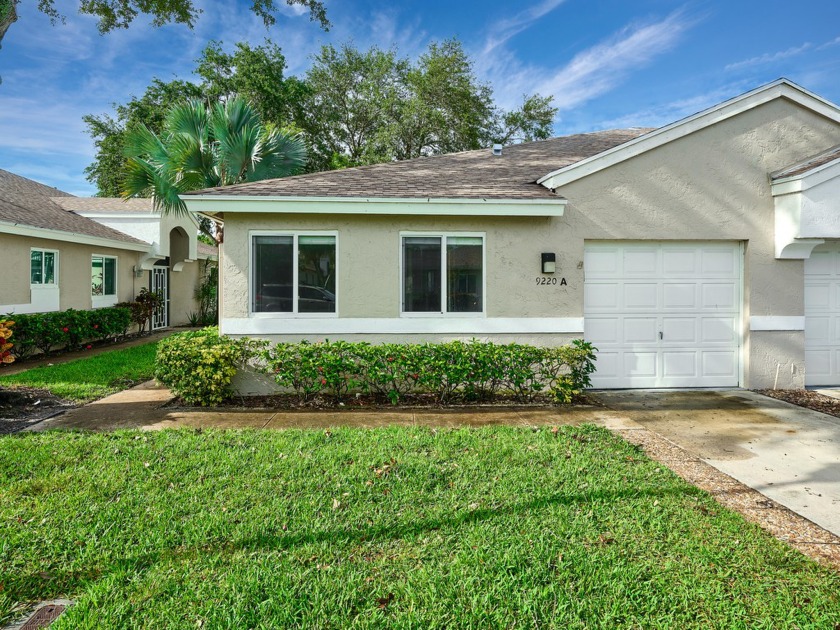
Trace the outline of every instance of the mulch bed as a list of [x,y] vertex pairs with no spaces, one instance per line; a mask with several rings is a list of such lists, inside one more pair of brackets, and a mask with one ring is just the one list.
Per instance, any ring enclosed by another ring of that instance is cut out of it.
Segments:
[[[428,408],[436,409],[490,407],[542,407],[559,405],[549,395],[536,396],[529,402],[518,401],[511,397],[499,396],[491,401],[455,399],[442,404],[434,394],[412,394],[402,397],[397,404],[393,404],[384,396],[359,394],[349,396],[339,401],[331,397],[317,396],[305,402],[300,401],[296,395],[286,394],[259,396],[236,396],[221,404],[220,407],[227,407],[257,409],[296,410],[328,410],[333,411],[345,409],[405,409]],[[604,406],[594,398],[582,394],[573,400],[572,405]],[[166,406],[184,407],[189,405],[177,398]]]
[[840,417],[840,399],[829,397],[810,390],[800,390],[787,389],[783,390],[755,390],[757,393],[813,410],[837,417]]
[[0,434],[14,433],[43,420],[76,406],[75,404],[55,396],[45,390],[21,387],[12,389],[0,388]]

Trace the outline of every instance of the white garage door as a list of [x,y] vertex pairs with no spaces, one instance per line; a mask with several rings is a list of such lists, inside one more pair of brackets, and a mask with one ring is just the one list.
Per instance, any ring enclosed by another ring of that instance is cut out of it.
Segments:
[[810,258],[805,260],[805,385],[840,385],[840,244],[834,243],[820,246],[813,251]]
[[696,387],[723,387],[739,385],[741,300],[741,249],[738,243],[659,242],[655,243],[598,242],[586,245],[584,269],[585,275],[584,299],[585,337],[599,349],[593,386],[600,388]]

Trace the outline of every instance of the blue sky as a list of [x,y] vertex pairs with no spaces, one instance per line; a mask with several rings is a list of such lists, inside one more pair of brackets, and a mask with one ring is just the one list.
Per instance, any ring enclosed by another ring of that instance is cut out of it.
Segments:
[[783,76],[832,101],[840,103],[840,4],[835,0],[803,0],[798,3],[744,0],[717,1],[615,0],[326,0],[332,31],[324,33],[297,10],[286,8],[276,26],[268,30],[248,11],[249,0],[198,0],[204,12],[193,31],[179,24],[153,29],[142,17],[127,30],[99,36],[94,19],[76,14],[72,0],[56,0],[67,21],[54,26],[27,0],[19,4],[20,18],[8,31],[0,53],[0,167],[82,196],[96,192],[82,173],[95,154],[81,118],[84,114],[111,112],[111,105],[141,94],[152,79],[188,78],[194,60],[210,39],[221,39],[227,49],[243,39],[258,45],[268,36],[282,47],[292,75],[305,72],[312,54],[323,44],[351,41],[359,47],[396,47],[403,56],[416,57],[432,41],[458,37],[476,62],[476,74],[493,86],[498,104],[514,107],[525,93],[552,94],[560,109],[554,129],[558,135],[618,127],[663,125]]

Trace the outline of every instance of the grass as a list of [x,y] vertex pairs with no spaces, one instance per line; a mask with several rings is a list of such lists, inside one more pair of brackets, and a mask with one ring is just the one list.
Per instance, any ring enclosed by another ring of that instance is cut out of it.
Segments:
[[532,430],[510,426],[440,431],[412,426],[369,430],[207,431],[18,434],[0,438],[0,621],[8,620],[21,603],[66,595],[78,601],[53,628],[547,628],[835,628],[840,621],[840,578],[762,532],[604,429],[589,427]]
[[9,387],[22,386],[47,390],[56,396],[79,403],[86,403],[122,390],[153,377],[157,342],[151,342],[146,344],[118,349],[64,363],[33,368],[17,374],[0,376],[0,385]]

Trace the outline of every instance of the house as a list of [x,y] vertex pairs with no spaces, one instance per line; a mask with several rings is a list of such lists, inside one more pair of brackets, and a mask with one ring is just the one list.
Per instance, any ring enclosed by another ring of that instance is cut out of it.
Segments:
[[665,127],[603,131],[511,146],[210,189],[183,196],[189,209],[225,223],[220,268],[222,333],[288,340],[338,338],[376,342],[478,338],[557,345],[582,336],[599,348],[595,387],[794,387],[840,383],[840,141],[840,108],[783,78]]
[[197,242],[197,229],[194,217],[163,217],[152,211],[151,199],[137,199],[81,198],[0,169],[0,245],[4,271],[0,279],[0,313],[26,313],[102,307],[133,300],[143,287],[162,292],[166,299],[166,308],[159,310],[154,319],[154,328],[186,323],[189,312],[197,310],[193,295],[202,272],[202,261],[217,260],[216,249]]

